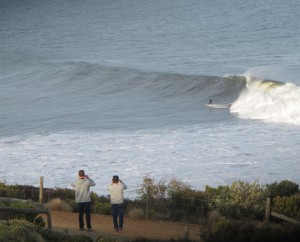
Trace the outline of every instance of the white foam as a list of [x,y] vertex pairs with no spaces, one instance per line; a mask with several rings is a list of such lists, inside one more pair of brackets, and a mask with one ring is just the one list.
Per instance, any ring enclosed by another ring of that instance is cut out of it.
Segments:
[[257,80],[253,80],[251,77],[247,77],[247,88],[242,92],[237,100],[230,106],[230,112],[237,114],[238,117],[244,119],[258,119],[266,122],[281,123],[300,125],[300,88],[292,83],[284,83],[280,84],[277,82]]
[[[297,161],[299,154],[298,147],[299,133],[274,127],[262,127],[262,125],[201,125],[167,130],[156,130],[112,133],[104,132],[73,132],[42,134],[34,134],[0,139],[1,179],[11,184],[38,185],[40,176],[44,176],[45,182],[45,187],[54,187],[71,188],[70,184],[76,178],[78,169],[84,169],[98,184],[92,189],[99,194],[108,194],[105,187],[110,181],[112,175],[118,174],[129,187],[126,196],[135,197],[137,188],[141,185],[144,177],[148,176],[157,180],[164,178],[169,179],[174,177],[187,183],[197,189],[203,189],[207,185],[215,186],[227,184],[237,179],[252,181],[258,179],[263,182],[270,182],[288,177],[296,182],[300,182],[299,177],[300,167]],[[272,166],[272,173],[265,172]]]

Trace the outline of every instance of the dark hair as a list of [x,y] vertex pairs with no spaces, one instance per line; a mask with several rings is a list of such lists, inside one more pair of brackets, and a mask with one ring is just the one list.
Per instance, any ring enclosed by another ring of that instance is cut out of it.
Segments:
[[84,175],[84,170],[79,170],[78,175],[81,177],[85,176]]
[[112,180],[113,180],[114,183],[117,183],[119,181],[119,177],[116,175],[114,175]]

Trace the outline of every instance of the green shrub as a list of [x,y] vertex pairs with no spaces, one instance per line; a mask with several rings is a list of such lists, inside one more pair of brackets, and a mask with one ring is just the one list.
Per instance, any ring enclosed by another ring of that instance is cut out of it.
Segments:
[[299,192],[299,185],[293,182],[286,180],[284,180],[278,183],[276,182],[266,186],[268,194],[271,198],[273,198],[279,196],[290,196],[295,194]]
[[94,204],[93,208],[94,212],[95,213],[107,215],[111,215],[111,204],[109,203],[103,203],[97,202],[99,203]]
[[189,220],[190,222],[191,217],[195,217],[194,221],[192,222],[199,222],[195,220],[196,218],[197,220],[201,217],[203,217],[207,214],[208,210],[208,202],[203,192],[192,190],[188,188],[184,188],[183,190],[174,191],[170,193],[171,207],[171,214],[170,212],[171,218],[175,217],[181,214],[182,215],[182,219],[190,218]]
[[0,241],[7,242],[11,241],[12,242],[26,241],[27,242],[34,242],[38,241],[36,237],[40,237],[35,229],[35,226],[27,221],[23,220],[10,220],[8,221],[0,221]]
[[245,242],[250,241],[249,239],[253,233],[255,229],[254,230],[254,225],[249,223],[245,224],[243,224],[236,222],[232,222],[228,220],[221,220],[212,226],[212,233],[214,240],[212,241],[241,241]]
[[299,240],[300,232],[300,227],[284,224],[266,225],[256,224],[252,222],[243,222],[233,221],[222,219],[220,221],[213,225],[211,231],[202,232],[201,237],[202,241],[207,242],[264,242],[268,241],[277,242],[295,242]]
[[4,182],[0,182],[0,197],[6,197],[15,198],[24,199],[25,195],[25,194],[24,190],[19,189],[19,186],[17,185],[8,185]]
[[46,229],[38,229],[39,232],[43,239],[48,242],[61,242],[59,241],[68,242],[93,242],[93,239],[85,235],[68,235]]
[[233,182],[230,188],[231,197],[233,200],[233,204],[238,205],[240,205],[241,209],[241,210],[246,217],[251,218],[262,218],[265,208],[266,193],[264,187],[258,184],[258,182],[256,181],[252,183],[245,182],[241,181],[235,181],[237,182]]
[[180,191],[184,191],[191,190],[190,186],[174,178],[172,178],[167,185],[166,190],[165,190],[169,196],[170,197],[172,193]]
[[40,241],[55,242],[61,241],[68,242],[90,242],[94,241],[89,237],[84,235],[67,235],[49,230],[38,226],[31,223],[25,220],[21,220],[13,219],[15,220],[4,221],[0,221],[0,242],[36,242]]
[[[153,178],[146,177],[137,191],[138,199],[134,200],[125,200],[126,211],[130,211],[136,208],[145,210],[147,193],[149,192],[150,210],[150,216],[161,219],[174,220],[182,220],[190,222],[199,222],[199,218],[206,215],[207,211],[217,210],[220,214],[229,218],[233,218],[237,219],[244,218],[251,218],[260,219],[264,216],[266,195],[270,195],[273,197],[285,195],[291,196],[299,192],[299,186],[293,182],[287,181],[277,182],[265,187],[260,185],[255,180],[254,184],[241,181],[235,181],[229,186],[220,186],[216,188],[206,187],[204,192],[193,190],[186,184],[173,178],[169,181],[162,179],[157,182]],[[0,196],[25,198],[33,200],[38,199],[39,191],[38,187],[18,185],[6,185],[5,182],[0,182]],[[53,198],[59,198],[67,202],[75,213],[78,211],[77,205],[74,200],[75,193],[74,189],[66,189],[56,188],[54,189],[44,188],[45,197],[44,202],[46,202]],[[289,199],[285,198],[280,200],[279,198],[273,201],[276,210],[281,213],[285,213],[285,215],[299,218],[298,209],[298,199],[296,195],[295,197]],[[93,192],[91,193],[92,205],[92,212],[104,214],[110,214],[111,212],[109,196],[99,196]],[[1,203],[0,206],[5,206],[7,203]]]
[[92,203],[98,203],[96,202],[106,203],[110,203],[110,198],[109,196],[105,196],[103,195],[99,196],[97,193],[93,192],[91,192],[91,199]]
[[151,200],[149,208],[149,216],[152,218],[163,220],[181,220],[183,216],[181,211],[172,211],[171,205],[170,203],[170,199],[161,198],[157,198]]
[[[2,213],[1,217],[3,220],[16,219],[26,220],[37,225],[44,227],[45,225],[46,224],[41,216],[38,217],[34,214],[27,213],[21,212],[10,212],[9,211]],[[31,208],[35,208],[35,206],[33,204],[26,201],[21,201],[3,202],[2,200],[1,204],[2,208],[4,206],[6,207],[22,209]]]
[[274,198],[273,198],[272,202],[273,204],[272,208],[275,212],[283,214],[286,216],[291,217],[296,219],[300,219],[300,193],[287,197],[282,197],[278,196]]
[[251,242],[264,242],[268,241],[277,242],[298,242],[300,237],[300,227],[298,226],[294,226],[290,224],[284,223],[286,224],[276,224],[264,225],[258,228],[252,236],[252,238]]
[[34,208],[36,207],[32,204],[27,202],[19,201],[14,201],[10,203],[9,206],[9,207],[14,208]]
[[209,187],[211,186],[207,186],[205,187],[205,191],[204,193],[207,199],[209,208],[211,210],[219,209],[220,205],[223,204],[228,204],[231,199],[230,188],[229,186],[218,186],[217,188]]
[[211,210],[216,209],[224,216],[230,218],[238,219],[243,218],[262,218],[264,213],[265,206],[266,194],[265,190],[263,186],[259,185],[257,181],[251,183],[240,181],[234,181],[231,186],[220,186],[217,188],[213,188],[206,186],[205,194],[208,200],[208,205]]
[[135,207],[144,209],[146,205],[146,200],[147,196],[150,204],[149,211],[149,215],[154,218],[160,219],[164,219],[176,221],[181,220],[199,223],[199,217],[203,217],[208,210],[208,204],[207,199],[203,192],[192,190],[189,185],[177,180],[174,178],[169,181],[162,179],[158,182],[151,178],[147,177],[143,179],[143,183],[137,191],[140,202],[134,202],[128,205],[132,211],[134,205]]
[[[27,221],[34,222],[34,220],[36,216],[32,214],[28,214],[19,212],[6,212],[5,220],[12,219],[26,219]],[[6,206],[12,208],[34,208],[34,206],[26,202],[16,201],[12,201],[14,202],[6,202]]]
[[167,187],[166,182],[164,179],[160,180],[157,184],[153,178],[151,178],[147,177],[143,179],[143,183],[137,190],[138,199],[142,200],[146,200],[147,194],[149,190],[150,199],[165,198],[167,195],[167,191],[166,193]]
[[170,218],[173,220],[183,220],[191,222],[198,223],[200,217],[202,217],[207,213],[208,209],[208,202],[206,197],[203,192],[190,189],[190,186],[184,183],[173,178],[170,181],[167,186],[167,190],[168,198],[170,205]]
[[125,206],[127,211],[129,211],[136,208],[139,209],[145,209],[146,207],[146,201],[144,200],[137,200],[139,199],[131,200],[126,199],[124,200],[124,204]]
[[2,201],[0,201],[0,207],[6,207],[8,205],[6,204]]

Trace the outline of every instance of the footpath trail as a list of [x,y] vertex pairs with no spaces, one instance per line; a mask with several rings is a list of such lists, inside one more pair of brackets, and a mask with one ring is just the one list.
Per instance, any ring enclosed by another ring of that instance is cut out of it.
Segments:
[[52,227],[54,231],[67,233],[71,235],[80,234],[86,235],[92,237],[95,242],[97,238],[101,236],[106,236],[112,238],[124,239],[127,238],[143,238],[167,240],[172,239],[182,239],[185,237],[187,226],[189,231],[189,239],[194,240],[199,240],[199,235],[200,229],[199,225],[191,224],[169,222],[165,221],[157,220],[140,220],[127,217],[124,218],[124,232],[120,233],[114,231],[112,221],[112,217],[107,215],[98,215],[92,214],[92,222],[93,230],[92,232],[82,231],[78,230],[78,213],[55,211],[51,211]]

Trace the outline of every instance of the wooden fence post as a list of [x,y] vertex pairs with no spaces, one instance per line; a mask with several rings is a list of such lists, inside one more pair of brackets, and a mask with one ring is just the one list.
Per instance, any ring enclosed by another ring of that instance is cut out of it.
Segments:
[[185,241],[189,241],[189,227],[188,226],[184,226],[184,239]]
[[39,196],[39,200],[40,204],[43,204],[44,199],[43,194],[43,176],[40,177],[40,181]]
[[51,214],[48,208],[47,219],[47,226],[49,230],[52,230],[52,225]]
[[146,200],[146,219],[149,219],[150,217],[150,210],[149,212],[150,206],[150,186],[147,187]]
[[269,222],[270,217],[271,213],[271,199],[269,198],[267,198],[266,205],[265,217],[264,222],[266,224],[270,223]]

